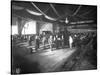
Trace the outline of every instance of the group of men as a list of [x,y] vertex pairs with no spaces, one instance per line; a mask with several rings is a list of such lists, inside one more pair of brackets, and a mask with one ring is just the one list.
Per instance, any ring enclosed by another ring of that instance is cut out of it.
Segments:
[[35,38],[35,48],[37,51],[40,47],[41,44],[44,49],[49,46],[49,47],[51,50],[52,51],[54,47],[57,49],[61,47],[62,45],[63,47],[63,42],[64,42],[63,38],[59,38],[58,36],[51,35],[50,34],[48,38],[45,34],[41,39],[40,36],[36,35]]
[[[49,36],[43,35],[42,34],[42,38],[38,35],[35,36],[35,48],[37,51],[40,47],[40,43],[42,45],[44,49],[45,49],[48,45],[51,51],[55,49],[64,48],[65,46],[64,42],[66,38],[64,38],[64,35],[60,34],[56,34],[54,35],[50,34]],[[73,40],[71,36],[67,36],[69,37],[69,47],[72,48],[72,46]]]

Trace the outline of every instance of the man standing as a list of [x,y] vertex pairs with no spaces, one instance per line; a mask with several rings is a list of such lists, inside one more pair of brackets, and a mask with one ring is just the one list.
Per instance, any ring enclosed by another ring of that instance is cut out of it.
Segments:
[[61,39],[61,45],[63,49],[64,47],[64,38],[62,34]]
[[40,44],[39,40],[39,37],[40,36],[36,35],[35,40],[35,50],[38,50],[39,48],[39,42]]
[[72,47],[73,40],[71,36],[69,36],[69,43],[71,49]]
[[49,43],[51,51],[53,50],[52,45],[53,47],[53,38],[51,34],[49,38]]

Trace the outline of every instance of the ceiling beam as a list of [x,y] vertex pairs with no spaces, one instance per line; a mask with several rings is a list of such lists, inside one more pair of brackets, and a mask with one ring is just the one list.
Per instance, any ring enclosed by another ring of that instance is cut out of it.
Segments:
[[58,16],[60,17],[59,13],[57,11],[53,5],[51,3],[50,5],[53,10],[57,15]]
[[45,12],[43,12],[32,2],[32,5],[40,12],[44,15],[47,15],[43,13]]
[[75,16],[79,11],[81,7],[81,5],[80,5],[73,14],[72,16]]
[[37,7],[32,1],[32,4],[38,11],[42,13],[45,17],[46,18],[50,20],[56,21],[56,19],[51,17],[50,17],[40,10],[39,7]]

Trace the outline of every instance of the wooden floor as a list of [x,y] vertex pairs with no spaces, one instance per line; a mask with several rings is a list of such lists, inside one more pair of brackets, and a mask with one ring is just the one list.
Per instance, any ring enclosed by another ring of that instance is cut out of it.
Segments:
[[32,54],[24,56],[31,62],[38,62],[39,63],[39,67],[42,73],[43,72],[50,72],[54,71],[60,67],[60,66],[64,64],[65,61],[67,61],[68,57],[72,55],[73,52],[74,54],[75,49],[71,49],[67,48],[68,49],[61,49],[53,51],[49,51],[51,50],[49,49],[46,51],[39,53]]
[[[12,49],[12,53],[13,61],[12,59],[13,63],[13,66],[15,66],[15,68],[20,68],[21,70],[20,74],[21,72],[21,74],[34,73],[40,73],[53,72],[68,71],[65,69],[67,69],[69,64],[66,63],[69,63],[67,62],[72,63],[68,60],[71,59],[73,59],[71,58],[76,56],[74,55],[78,55],[77,52],[79,53],[78,49],[79,51],[80,49],[73,48],[71,49],[67,47],[63,49],[53,49],[53,51],[49,50],[51,49],[46,49],[44,50],[41,45],[41,48],[37,51],[33,51],[35,52],[31,53],[31,50],[34,50],[34,46],[30,46],[26,43],[22,43],[18,45],[13,47]],[[74,70],[85,70],[89,69],[88,70],[93,68],[94,70],[94,66],[87,60],[89,59],[85,59],[90,57],[88,55],[83,61],[83,58],[79,67],[77,66],[75,67],[74,65]],[[72,60],[73,62],[74,64],[74,61]],[[89,65],[90,63],[90,67]],[[69,72],[69,69],[68,70]]]
[[[30,53],[29,48],[28,48],[24,46],[25,47],[17,48],[13,51],[14,57],[15,55],[14,60],[18,60],[16,61],[20,64],[21,63],[22,68],[23,66],[23,70],[24,68],[26,73],[28,69],[29,70],[28,73],[29,73],[31,69],[31,74],[33,71],[33,73],[37,72],[37,73],[44,72],[54,72],[61,67],[64,63],[65,62],[66,62],[69,57],[74,53],[76,49],[75,48],[71,49],[70,48],[58,49],[51,51],[50,49],[42,50],[41,50],[37,52]],[[34,70],[36,70],[37,67],[39,70],[39,72],[38,70],[34,72]],[[36,63],[37,65],[38,66],[35,65]],[[35,66],[36,67],[33,66],[34,64]]]

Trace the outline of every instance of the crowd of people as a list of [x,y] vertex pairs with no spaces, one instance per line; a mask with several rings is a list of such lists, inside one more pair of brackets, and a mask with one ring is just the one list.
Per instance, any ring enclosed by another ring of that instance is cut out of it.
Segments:
[[[94,43],[97,41],[93,41],[97,39],[95,37],[97,36],[96,33],[92,32],[94,33],[91,32],[87,33],[70,33],[70,31],[68,35],[66,35],[58,33],[54,34],[50,33],[51,34],[46,34],[44,31],[42,34],[38,35],[38,34],[31,36],[28,38],[26,36],[24,37],[17,36],[13,37],[13,42],[15,38],[16,39],[20,39],[21,42],[23,39],[27,41],[28,41],[29,45],[30,46],[34,45],[32,44],[33,42],[35,46],[35,50],[37,50],[41,48],[41,45],[45,50],[49,45],[49,47],[51,51],[55,49],[63,48],[67,47],[71,48],[76,47],[86,46],[84,45],[88,44],[92,39],[93,45],[96,45]],[[66,36],[68,38],[66,42]],[[67,41],[67,45],[66,43]]]
[[49,45],[49,47],[52,52],[53,48],[59,49],[57,48],[63,48],[64,44],[64,40],[63,35],[53,34],[46,34],[44,33],[40,35],[36,35],[35,38],[35,48],[37,51],[40,47],[41,44],[44,49],[46,49]]
[[68,41],[66,41],[67,42],[69,43],[66,45],[65,42],[66,38],[65,38],[63,34],[58,34],[60,33],[56,34],[50,34],[48,35],[44,33],[45,34],[40,35],[36,35],[35,38],[35,48],[37,51],[40,47],[40,45],[41,43],[44,49],[45,49],[48,45],[51,51],[55,49],[63,48],[68,47],[72,49],[74,47],[79,47],[87,45],[88,43],[92,41],[91,45],[92,44],[94,44],[94,42],[97,42],[95,41],[93,42],[94,41],[92,40],[97,40],[93,38],[96,37],[96,33],[68,33],[70,34],[66,37],[68,37]]

